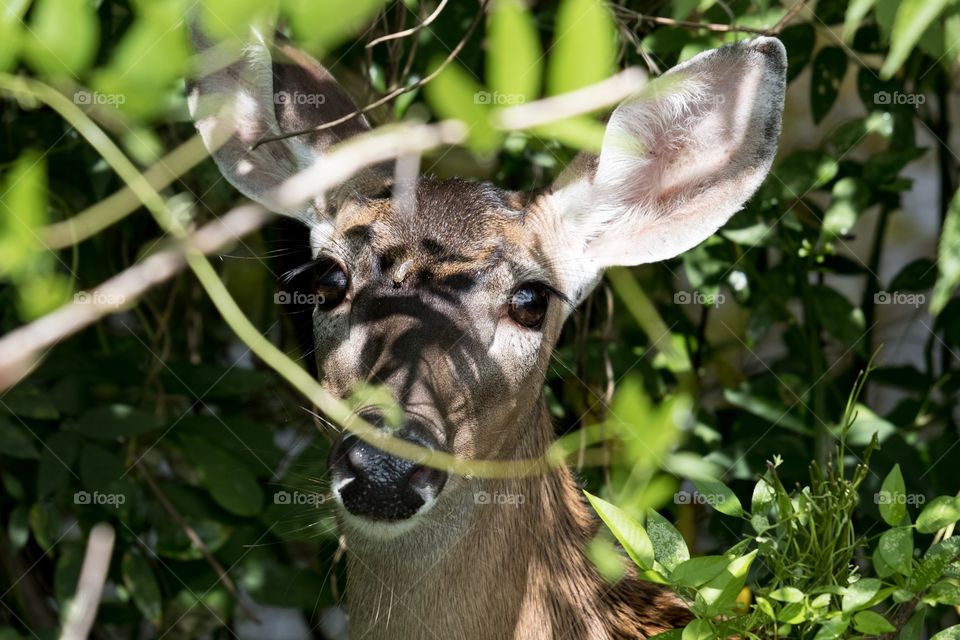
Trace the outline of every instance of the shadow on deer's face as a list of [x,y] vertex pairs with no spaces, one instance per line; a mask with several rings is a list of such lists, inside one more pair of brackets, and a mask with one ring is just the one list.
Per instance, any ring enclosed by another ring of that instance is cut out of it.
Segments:
[[[329,299],[314,309],[315,349],[322,382],[331,393],[344,397],[361,382],[386,385],[403,414],[394,434],[415,443],[470,459],[513,458],[530,442],[522,430],[529,428],[549,357],[570,303],[556,260],[544,248],[547,237],[536,208],[526,208],[517,196],[486,185],[457,181],[420,180],[409,211],[388,198],[357,198],[344,201],[333,225],[318,228],[313,235],[315,261],[302,274],[312,291]],[[442,472],[391,456],[345,432],[334,443],[330,457],[331,481],[335,496],[349,514],[370,520],[389,521],[405,520],[428,510],[442,490],[455,491],[456,481]],[[361,409],[360,416],[380,426],[386,419],[377,408]]]
[[[595,285],[605,267],[637,265],[671,258],[705,240],[735,213],[761,184],[773,161],[782,115],[786,62],[783,45],[773,38],[760,38],[700,54],[652,82],[619,105],[610,116],[599,156],[581,155],[547,191],[529,197],[461,181],[398,181],[395,197],[377,197],[392,180],[390,166],[364,172],[333,192],[295,206],[277,194],[277,185],[311,165],[337,143],[370,127],[321,64],[295,48],[257,38],[244,57],[206,74],[193,82],[189,103],[198,128],[222,172],[237,188],[273,211],[298,218],[310,227],[314,259],[294,275],[313,302],[315,343],[322,384],[341,398],[361,383],[384,384],[401,410],[395,429],[399,438],[470,459],[531,457],[542,453],[551,428],[547,419],[536,419],[545,369],[565,317]],[[465,481],[387,454],[348,435],[341,435],[330,455],[332,488],[346,520],[372,532],[407,530],[439,499],[454,497]],[[387,423],[382,408],[369,406],[360,414],[375,425]],[[307,130],[314,132],[256,146],[262,138]]]

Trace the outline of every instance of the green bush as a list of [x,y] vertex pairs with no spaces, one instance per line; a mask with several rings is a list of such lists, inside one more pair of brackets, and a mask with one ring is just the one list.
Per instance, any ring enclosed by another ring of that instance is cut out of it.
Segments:
[[[504,130],[500,95],[532,100],[588,86],[632,65],[656,74],[701,51],[762,32],[777,34],[788,48],[791,110],[784,130],[810,129],[802,149],[784,148],[762,190],[720,233],[675,261],[614,272],[573,318],[548,376],[547,393],[558,430],[556,457],[576,466],[601,517],[646,577],[671,585],[691,602],[697,621],[673,635],[819,638],[959,636],[960,552],[952,526],[960,517],[957,399],[960,388],[960,202],[955,128],[949,117],[960,53],[960,4],[955,0],[819,0],[794,12],[794,0],[635,2],[494,2],[486,17],[473,2],[450,2],[422,29],[438,3],[282,0],[274,3],[170,0],[6,0],[0,12],[0,85],[3,133],[0,149],[0,330],[5,336],[65,304],[81,305],[96,296],[100,283],[170,246],[231,208],[238,197],[199,150],[186,110],[184,78],[197,68],[184,19],[192,9],[216,36],[240,43],[252,25],[280,24],[295,42],[325,60],[363,106],[374,124],[456,118],[472,125],[465,148],[428,153],[423,165],[440,176],[461,175],[521,190],[547,186],[578,151],[596,149],[603,130],[601,112],[525,130]],[[89,531],[97,522],[110,522],[117,537],[95,630],[101,636],[226,637],[260,605],[293,608],[315,626],[338,601],[343,580],[333,516],[324,501],[327,438],[296,383],[274,374],[215,288],[218,277],[252,327],[309,368],[297,317],[271,304],[279,275],[306,243],[289,225],[274,224],[135,299],[94,300],[115,307],[111,316],[37,354],[28,376],[13,367],[0,373],[0,638],[57,637],[74,595]],[[898,238],[888,231],[914,213],[903,208],[911,161],[934,158],[940,245],[884,280],[877,275]],[[876,323],[890,297],[930,313],[917,319],[927,330],[920,364],[886,363]],[[590,555],[611,579],[625,571],[609,535],[600,535]],[[858,115],[817,130],[853,98]],[[855,235],[870,236],[867,256],[849,248]],[[412,28],[413,34],[364,47],[379,36]],[[844,78],[855,79],[856,96],[843,91]]]

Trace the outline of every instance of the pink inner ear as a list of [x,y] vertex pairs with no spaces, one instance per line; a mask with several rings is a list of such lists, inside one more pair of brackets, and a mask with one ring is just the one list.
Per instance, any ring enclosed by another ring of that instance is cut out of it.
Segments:
[[579,220],[582,231],[595,238],[589,251],[603,266],[639,264],[669,258],[702,242],[742,206],[763,180],[775,155],[783,100],[785,63],[781,45],[766,46],[765,39],[704,53],[655,81],[636,97],[618,107],[610,120],[594,183],[594,208]]

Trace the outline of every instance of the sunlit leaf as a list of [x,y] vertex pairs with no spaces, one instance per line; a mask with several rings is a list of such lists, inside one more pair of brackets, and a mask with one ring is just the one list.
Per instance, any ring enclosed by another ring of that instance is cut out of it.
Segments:
[[930,502],[923,510],[918,517],[916,523],[917,530],[922,533],[933,533],[946,526],[960,520],[960,498],[956,497],[940,496]]
[[621,544],[632,560],[640,567],[644,569],[652,569],[654,560],[654,550],[649,537],[642,525],[616,506],[592,494],[585,492],[588,499],[603,521]]
[[889,78],[901,67],[928,27],[942,12],[949,4],[951,0],[901,0],[892,26],[890,50],[879,73],[882,78]]
[[521,103],[537,97],[541,81],[543,55],[538,32],[532,15],[521,0],[498,0],[491,11],[488,32],[487,69],[487,82],[495,107]]
[[906,500],[904,480],[899,465],[895,464],[882,483],[877,502],[881,516],[888,525],[898,526],[906,515]]
[[559,94],[590,85],[606,78],[612,73],[617,53],[617,37],[613,19],[605,3],[600,0],[564,0],[558,10],[547,70],[547,88],[549,94]]

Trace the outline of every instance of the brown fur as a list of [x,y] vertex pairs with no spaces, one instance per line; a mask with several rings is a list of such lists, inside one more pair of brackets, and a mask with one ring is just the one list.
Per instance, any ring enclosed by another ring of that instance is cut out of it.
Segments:
[[[785,86],[786,51],[775,39],[763,38],[701,54],[668,73],[664,92],[651,86],[620,104],[608,120],[608,137],[598,158],[580,156],[549,191],[526,195],[468,182],[421,180],[407,199],[381,197],[393,171],[384,165],[360,173],[334,192],[295,206],[276,200],[274,188],[344,138],[370,128],[362,116],[309,135],[253,147],[262,137],[319,125],[352,112],[353,105],[320,63],[284,44],[271,54],[265,43],[248,49],[248,58],[201,76],[191,88],[190,110],[225,176],[245,194],[310,226],[314,255],[339,261],[349,273],[349,288],[337,306],[314,310],[315,349],[321,384],[335,396],[344,397],[362,380],[387,385],[410,423],[427,432],[438,448],[464,458],[522,460],[543,457],[554,435],[542,393],[545,374],[565,318],[596,284],[607,266],[628,266],[671,258],[705,240],[738,210],[764,179],[775,153]],[[347,601],[353,639],[575,640],[643,638],[687,623],[690,614],[676,596],[630,575],[612,586],[604,582],[584,552],[599,527],[567,469],[545,475],[492,481],[453,475],[406,520],[357,518],[346,507],[337,510],[349,549]],[[519,287],[533,284],[553,291],[542,326],[531,328],[510,319],[508,302]],[[332,491],[343,507],[341,490],[360,477],[350,471]],[[289,98],[302,95],[318,98],[311,103]]]

